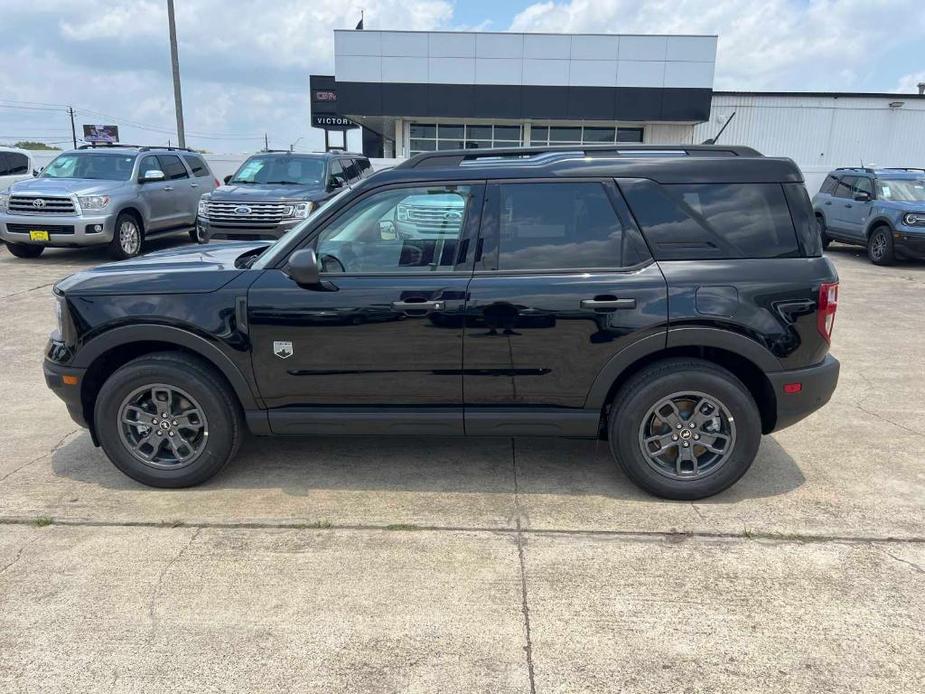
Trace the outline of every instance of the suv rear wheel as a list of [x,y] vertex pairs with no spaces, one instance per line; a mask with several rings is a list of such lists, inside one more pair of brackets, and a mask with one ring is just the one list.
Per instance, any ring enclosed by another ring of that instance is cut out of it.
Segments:
[[894,251],[892,234],[890,228],[885,226],[880,226],[873,230],[870,235],[868,242],[867,249],[869,259],[876,265],[890,265],[894,264],[896,259]]
[[27,244],[13,243],[8,242],[6,245],[10,253],[14,256],[20,258],[34,258],[39,256],[43,253],[45,246]]
[[96,401],[94,420],[101,445],[107,455],[120,470],[137,481],[156,487],[173,488],[193,486],[210,478],[222,469],[237,451],[243,432],[240,412],[234,393],[209,365],[187,354],[163,352],[143,356],[124,365],[105,381]]
[[610,414],[609,433],[611,451],[624,472],[640,487],[660,497],[691,500],[707,497],[725,490],[745,474],[756,456],[761,436],[760,413],[748,390],[732,373],[712,363],[696,359],[668,359],[646,367],[630,379],[619,392]]
[[130,212],[121,212],[117,218],[114,231],[113,238],[110,244],[110,255],[115,259],[120,260],[135,257],[141,253],[144,239],[141,226],[136,216]]

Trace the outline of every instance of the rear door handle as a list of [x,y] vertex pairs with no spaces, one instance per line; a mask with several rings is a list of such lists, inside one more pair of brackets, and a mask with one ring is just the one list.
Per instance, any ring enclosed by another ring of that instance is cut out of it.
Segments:
[[190,184],[192,188],[198,188],[200,184],[193,182]]
[[845,207],[847,208],[851,208],[854,207],[850,204],[845,204]]
[[162,189],[165,191],[172,191],[174,190],[173,186],[166,186]]
[[823,205],[830,206],[832,205],[831,201],[827,201],[823,203],[825,204]]
[[589,309],[607,311],[611,311],[621,309],[634,309],[636,306],[636,300],[631,298],[614,298],[612,299],[586,299],[580,301],[580,307],[584,309]]
[[397,301],[390,304],[394,310],[410,315],[425,315],[437,311],[442,311],[445,307],[445,302],[436,300],[432,301],[422,300],[411,300],[407,301]]

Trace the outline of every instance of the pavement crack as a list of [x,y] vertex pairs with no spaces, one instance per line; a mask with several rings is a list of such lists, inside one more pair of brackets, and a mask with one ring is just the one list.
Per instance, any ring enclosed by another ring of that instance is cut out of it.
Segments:
[[38,539],[38,535],[27,542],[20,546],[14,558],[2,567],[0,567],[0,575],[4,574],[8,570],[20,561],[25,549],[34,543]]
[[915,435],[921,434],[921,432],[912,428],[896,422],[882,415],[868,409],[855,402],[854,407],[859,410],[873,417],[878,420],[894,426],[902,430]]
[[691,506],[701,520],[706,520],[706,518],[702,512],[695,503],[691,502]]
[[150,623],[150,632],[147,641],[148,646],[152,643],[156,635],[159,622],[156,613],[156,606],[159,599],[164,579],[172,567],[179,562],[200,534],[203,528],[198,526],[190,537],[188,541],[177,553],[163,568],[158,575],[148,605],[148,615]]
[[532,639],[525,567],[525,539],[522,531],[518,484],[515,440],[511,438],[511,446],[514,492],[515,520],[515,537],[518,555],[521,585],[521,607],[524,619],[525,643],[524,648],[531,694],[536,694]]
[[79,427],[63,435],[54,446],[47,452],[33,458],[0,477],[0,483],[29,466],[47,457],[54,455],[65,443],[69,437],[81,430]]
[[8,299],[13,298],[19,296],[35,291],[49,287],[53,286],[56,282],[49,282],[40,285],[8,294],[5,295],[1,298]]
[[890,552],[884,549],[883,552],[888,556],[896,561],[907,565],[914,569],[917,572],[921,574],[925,574],[925,570],[921,566],[916,563],[902,558],[897,556]]

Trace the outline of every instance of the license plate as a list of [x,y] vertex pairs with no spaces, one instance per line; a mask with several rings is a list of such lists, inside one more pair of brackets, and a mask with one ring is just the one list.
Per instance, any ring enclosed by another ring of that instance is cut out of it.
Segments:
[[35,241],[49,241],[49,232],[45,230],[30,230],[29,233],[30,240]]

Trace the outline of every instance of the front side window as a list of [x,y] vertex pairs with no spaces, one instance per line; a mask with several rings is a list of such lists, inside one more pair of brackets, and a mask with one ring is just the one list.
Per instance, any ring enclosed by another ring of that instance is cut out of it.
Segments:
[[925,179],[878,179],[877,184],[878,198],[885,200],[889,200],[907,202],[918,202],[925,201]]
[[42,177],[51,178],[68,178],[101,180],[124,181],[130,179],[136,156],[132,155],[110,153],[77,152],[60,155],[48,165],[42,173]]
[[281,154],[279,155],[262,155],[251,157],[245,161],[231,179],[230,184],[267,184],[321,186],[324,182],[325,161],[320,158],[296,156]]
[[638,263],[649,254],[634,244],[626,248],[629,239],[603,184],[596,182],[576,182],[572,183],[516,183],[500,185],[498,200],[499,270],[529,270],[597,268],[617,268]]
[[873,197],[873,187],[871,179],[867,177],[858,177],[853,190],[853,194],[866,193],[871,197]]
[[853,190],[857,180],[857,176],[847,176],[842,178],[841,178],[835,189],[835,196],[843,198],[853,198]]
[[359,177],[359,173],[356,167],[354,160],[351,159],[341,160],[341,164],[343,167],[348,181],[353,181]]
[[188,174],[183,164],[177,155],[158,155],[157,158],[167,179],[174,180],[188,178]]
[[404,188],[382,191],[366,197],[347,210],[322,231],[317,239],[316,250],[325,272],[340,273],[368,273],[425,272],[440,270],[452,270],[456,263],[460,240],[467,216],[470,212],[473,193],[471,185]]

